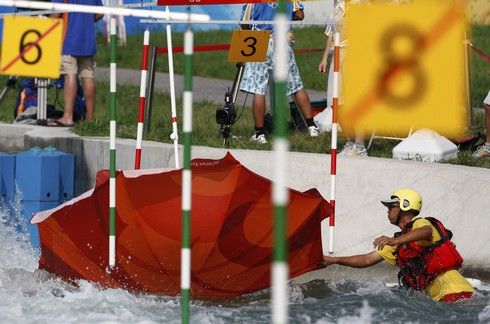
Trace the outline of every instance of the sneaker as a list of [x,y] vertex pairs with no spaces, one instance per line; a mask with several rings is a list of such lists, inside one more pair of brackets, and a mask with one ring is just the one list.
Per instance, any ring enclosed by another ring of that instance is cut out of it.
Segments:
[[351,141],[347,141],[344,145],[342,149],[337,155],[346,156],[348,151],[354,146],[354,142]]
[[319,128],[316,126],[309,126],[308,129],[309,135],[312,137],[318,137],[320,133]]
[[342,150],[339,154],[341,156],[362,157],[368,156],[367,151],[367,149],[363,146],[356,144],[352,142],[347,142],[344,146]]
[[490,144],[486,144],[481,146],[471,155],[476,158],[486,157],[490,157]]
[[267,144],[268,142],[264,134],[258,134],[260,135],[254,134],[250,139],[251,142],[255,142],[259,144]]

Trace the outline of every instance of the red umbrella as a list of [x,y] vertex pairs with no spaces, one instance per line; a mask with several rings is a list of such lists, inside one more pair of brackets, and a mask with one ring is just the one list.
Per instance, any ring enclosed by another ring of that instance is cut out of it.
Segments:
[[[108,248],[109,190],[108,171],[98,172],[95,189],[57,209],[37,214],[33,220],[38,223],[41,242],[40,267],[69,280],[84,279],[96,282],[105,287],[121,287],[129,290],[174,295],[180,293],[180,260],[182,215],[181,202],[181,186],[182,170],[171,170],[130,176],[130,172],[118,172],[116,177],[117,209],[116,222],[117,240],[116,244],[117,264],[115,269],[107,271]],[[273,246],[273,206],[271,202],[271,181],[255,174],[243,166],[228,153],[222,160],[196,159],[192,161],[191,264],[191,293],[193,297],[209,299],[226,298],[250,293],[270,286],[270,274]],[[287,237],[291,278],[319,268],[318,262],[322,257],[320,222],[329,215],[329,205],[315,189],[303,193],[290,189],[289,194]]]

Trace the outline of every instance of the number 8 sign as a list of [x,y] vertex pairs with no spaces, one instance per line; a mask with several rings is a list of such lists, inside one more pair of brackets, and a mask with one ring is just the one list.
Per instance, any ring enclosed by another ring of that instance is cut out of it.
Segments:
[[38,18],[15,16],[9,16],[4,18],[3,39],[1,53],[0,72],[3,74],[32,77],[53,78],[58,78],[60,73],[62,34],[62,28],[63,24],[61,19],[42,18]]
[[463,38],[465,29],[464,14],[464,1],[444,1],[426,0],[400,5],[350,5],[347,10],[345,32],[348,45],[344,63],[341,69],[343,76],[343,106],[339,111],[339,120],[343,130],[350,134],[356,130],[375,131],[377,135],[405,137],[412,127],[416,129],[429,128],[447,137],[455,137],[465,133],[468,123],[466,102],[465,63],[463,47]]

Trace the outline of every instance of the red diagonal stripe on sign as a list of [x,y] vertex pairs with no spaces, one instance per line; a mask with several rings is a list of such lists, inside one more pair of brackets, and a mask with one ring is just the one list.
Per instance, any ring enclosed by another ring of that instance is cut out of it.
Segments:
[[[410,68],[411,64],[400,65],[402,64],[393,64],[388,70],[385,78],[355,104],[353,109],[345,115],[345,120],[348,120],[351,125],[355,125],[361,117],[363,117],[372,107],[376,103],[383,97],[386,84],[401,72]],[[434,24],[430,30],[422,39],[419,45],[420,55],[441,39],[445,31],[449,29],[461,16],[461,14],[465,9],[464,1],[458,1],[458,3],[454,5]]]
[[59,25],[62,23],[58,20],[51,26],[34,42],[30,45],[25,47],[24,48],[19,54],[17,57],[16,57],[2,69],[2,72],[6,72],[13,65],[23,56],[32,48],[36,45],[50,33]]

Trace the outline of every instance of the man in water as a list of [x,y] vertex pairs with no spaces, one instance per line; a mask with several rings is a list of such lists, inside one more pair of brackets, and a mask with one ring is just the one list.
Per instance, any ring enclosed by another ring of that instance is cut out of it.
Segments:
[[474,290],[468,281],[462,276],[458,270],[461,266],[463,261],[454,244],[450,240],[453,234],[448,230],[436,219],[430,217],[426,218],[417,217],[422,207],[422,199],[419,193],[411,189],[399,189],[393,193],[389,200],[381,201],[388,209],[388,218],[391,224],[399,227],[402,231],[395,233],[394,237],[380,236],[374,240],[375,250],[366,254],[340,257],[332,256],[323,256],[323,262],[325,266],[336,264],[358,268],[370,267],[384,260],[393,265],[397,265],[400,269],[398,276],[401,285],[417,290],[425,290],[431,299],[437,301],[448,302],[471,297]]

